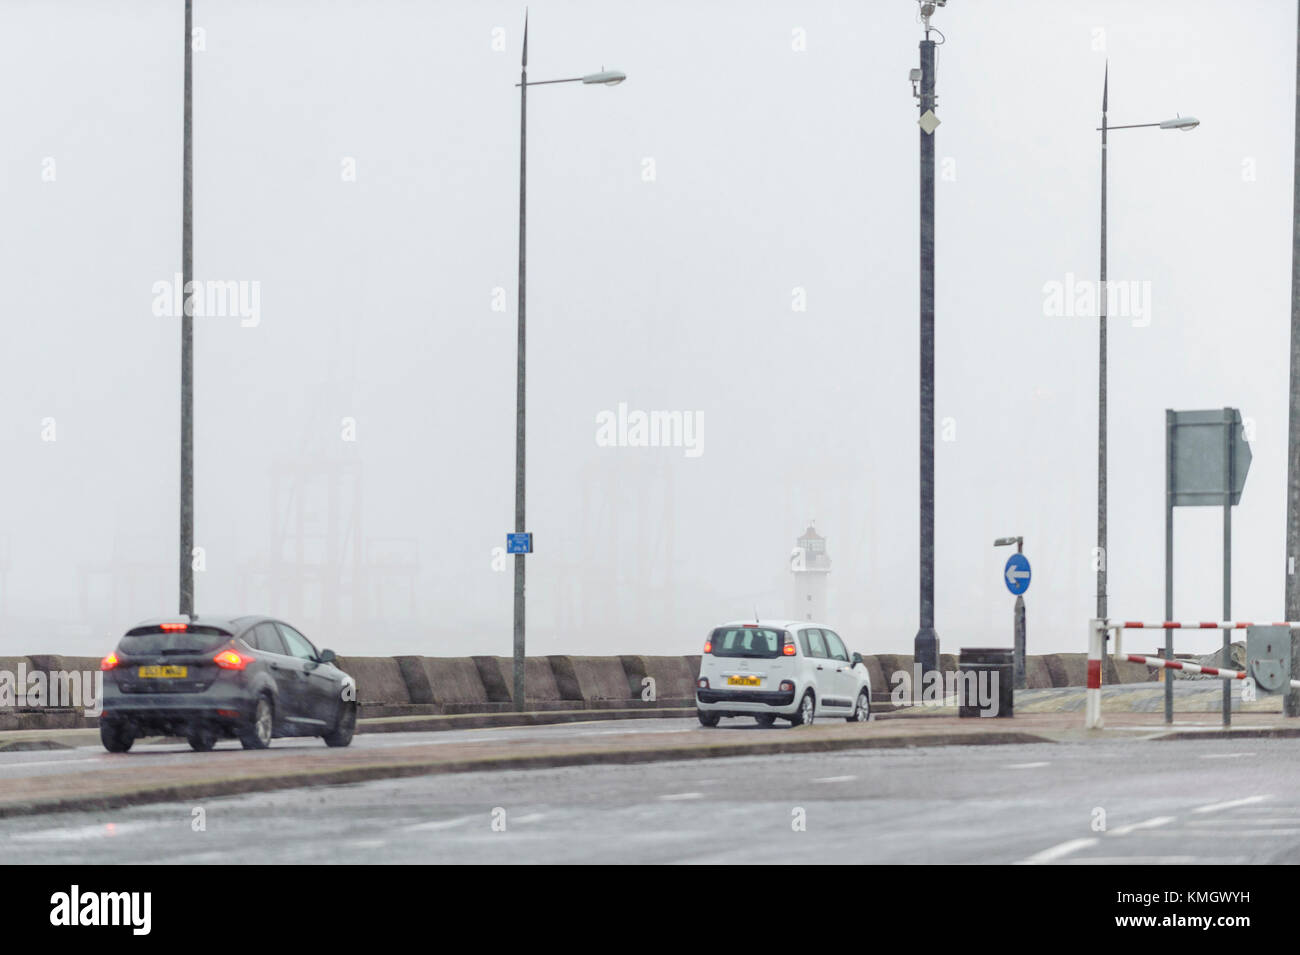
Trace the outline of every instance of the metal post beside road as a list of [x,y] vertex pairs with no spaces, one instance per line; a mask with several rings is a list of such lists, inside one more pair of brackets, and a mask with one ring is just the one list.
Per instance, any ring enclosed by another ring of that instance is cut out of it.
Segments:
[[[1287,458],[1286,573],[1284,577],[1285,615],[1288,619],[1300,618],[1300,576],[1295,565],[1300,558],[1300,11],[1298,11],[1297,29],[1296,90],[1293,171],[1293,225],[1292,250],[1288,453]],[[1291,636],[1292,678],[1300,678],[1300,632],[1293,630]],[[1284,713],[1291,717],[1300,716],[1300,692],[1292,691],[1284,697]]]
[[[1113,129],[1151,128],[1189,130],[1196,128],[1200,121],[1192,117],[1177,117],[1156,123],[1128,124],[1112,127],[1108,124],[1108,61],[1104,74],[1101,126],[1097,129],[1101,134],[1100,244],[1099,293],[1098,439],[1097,534],[1097,592],[1096,596],[1097,618],[1103,620],[1108,618],[1107,595],[1108,536],[1107,511],[1107,324],[1109,294],[1107,280],[1107,193],[1108,133]],[[1171,588],[1171,525],[1167,525],[1166,541],[1167,593]],[[1172,689],[1166,696],[1166,719],[1172,719]],[[1167,607],[1167,614],[1172,615],[1172,608]]]
[[[526,157],[527,29],[527,13],[522,46],[520,88],[521,94],[518,271],[517,350],[517,392],[516,415],[515,534],[526,533],[525,512],[525,424],[526,394],[525,384],[526,362],[525,354],[526,342]],[[516,553],[514,557],[513,629],[513,708],[521,713],[525,707],[525,553]]]
[[920,159],[920,401],[919,428],[920,460],[919,489],[919,597],[920,623],[914,642],[914,661],[920,665],[922,674],[939,670],[939,642],[934,623],[934,456],[935,424],[934,352],[935,330],[934,300],[935,284],[935,149],[934,133],[939,121],[935,115],[935,42],[930,39],[929,16],[924,7],[925,37],[920,43],[920,89],[919,93]]
[[508,553],[514,554],[513,647],[513,706],[516,711],[525,710],[526,666],[525,641],[525,559],[532,551],[532,537],[526,530],[525,492],[526,412],[526,247],[526,94],[529,86],[578,82],[588,85],[616,86],[627,78],[623,72],[611,70],[564,79],[529,82],[527,78],[528,22],[526,13],[522,46],[520,88],[521,94],[518,271],[517,356],[517,391],[515,439],[516,449],[515,492],[515,532],[508,536]]
[[[1223,620],[1231,620],[1231,529],[1233,474],[1233,437],[1234,415],[1232,408],[1224,408],[1223,498]],[[1222,690],[1223,694],[1222,702],[1223,726],[1231,724],[1231,684],[1224,682]],[[1223,629],[1223,665],[1226,669],[1232,666],[1231,653],[1231,637],[1229,629]]]
[[1085,714],[1085,727],[1089,729],[1098,729],[1103,728],[1100,693],[1103,652],[1106,630],[1106,621],[1093,618],[1089,624],[1089,644],[1087,666],[1087,680]]
[[179,612],[185,616],[194,614],[194,592],[193,407],[193,341],[192,190],[192,0],[185,0],[183,138],[182,306],[181,325],[181,425],[180,448]]
[[1018,552],[1006,561],[1003,571],[1003,579],[1008,589],[1016,598],[1013,615],[1014,689],[1025,689],[1027,685],[1026,676],[1026,618],[1023,594],[1027,591],[1031,577],[1031,570],[1028,560],[1023,557],[1023,536],[997,538],[994,543],[994,547],[1015,544]]

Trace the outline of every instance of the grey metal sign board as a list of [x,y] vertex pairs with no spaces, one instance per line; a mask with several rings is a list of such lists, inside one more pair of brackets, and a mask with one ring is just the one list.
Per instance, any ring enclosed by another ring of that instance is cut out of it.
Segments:
[[1285,693],[1289,690],[1291,642],[1290,628],[1285,626],[1265,625],[1247,627],[1247,655],[1249,676],[1254,679],[1258,690],[1265,693]]
[[[1231,473],[1231,505],[1239,503],[1252,456],[1250,448],[1243,434],[1242,420],[1239,409],[1214,409],[1201,411],[1171,411],[1168,431],[1170,474],[1170,494],[1172,506],[1222,506],[1225,502],[1225,473]],[[1231,447],[1231,462],[1224,461],[1229,439]],[[1225,435],[1225,427],[1231,427],[1231,436]]]

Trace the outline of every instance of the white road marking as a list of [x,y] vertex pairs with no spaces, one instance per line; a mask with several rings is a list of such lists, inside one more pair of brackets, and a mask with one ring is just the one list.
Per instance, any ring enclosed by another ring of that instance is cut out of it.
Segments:
[[1051,862],[1084,848],[1097,844],[1101,839],[1093,837],[1070,840],[1044,850],[1022,861],[1018,864],[1034,865]]
[[1222,858],[1215,857],[1211,860],[1205,857],[1189,856],[1124,856],[1106,857],[1091,856],[1084,858],[1068,860],[1066,864],[1077,865],[1098,865],[1102,866],[1123,865],[1185,865],[1211,861],[1215,864],[1244,864],[1249,861],[1246,857]]
[[545,814],[541,813],[532,813],[508,819],[508,822],[513,823],[530,823],[543,819]]
[[858,777],[854,775],[844,775],[842,776],[834,776],[814,778],[812,782],[825,783],[845,782],[854,780]]
[[688,793],[666,794],[660,795],[658,798],[662,800],[688,800],[702,798],[703,794],[699,792],[686,792]]
[[1258,803],[1270,798],[1272,798],[1268,795],[1257,795],[1240,799],[1202,806],[1192,810],[1193,813],[1205,813]]
[[1161,817],[1155,817],[1144,821],[1123,826],[1109,831],[1108,835],[1114,836],[1119,835],[1124,835],[1136,831],[1144,829],[1151,829],[1166,825],[1171,822],[1173,822],[1175,817],[1169,816],[1163,816]]
[[[1300,834],[1300,829],[1294,828],[1207,828],[1194,829],[1194,837],[1208,837],[1223,836],[1229,838],[1249,838],[1262,837],[1289,836]],[[1166,835],[1186,838],[1187,834],[1176,831],[1159,833],[1152,833],[1152,835]]]
[[433,821],[416,824],[404,827],[408,831],[432,831],[453,828],[464,824],[472,820],[482,818],[478,816],[469,816],[448,820]]
[[[1297,823],[1297,816],[1262,816],[1242,813],[1237,815],[1234,820],[1237,824],[1254,828],[1276,826],[1291,827]],[[1214,827],[1222,825],[1221,821],[1213,819],[1186,820],[1185,825],[1193,827]]]
[[62,827],[8,835],[7,839],[15,841],[81,841],[106,838],[114,838],[127,833],[157,828],[155,824],[144,822],[110,823],[95,824],[77,827]]
[[1257,755],[1255,752],[1240,752],[1238,753],[1210,754],[1203,754],[1198,757],[1204,759],[1235,758],[1253,757]]
[[1051,764],[1048,762],[1028,762],[1030,763],[1011,764],[1003,768],[1010,769],[1028,769],[1045,767]]

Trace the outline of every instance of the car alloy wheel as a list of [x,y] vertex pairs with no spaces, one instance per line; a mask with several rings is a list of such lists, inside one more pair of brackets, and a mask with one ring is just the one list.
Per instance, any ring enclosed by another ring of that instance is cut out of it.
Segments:
[[815,714],[815,703],[812,691],[807,690],[801,700],[798,710],[791,721],[793,725],[813,725]]
[[858,695],[853,715],[846,720],[850,722],[868,722],[870,718],[870,700],[868,692],[864,689]]
[[241,743],[245,749],[264,749],[269,747],[273,734],[273,712],[270,700],[265,695],[258,698],[253,720],[241,737]]

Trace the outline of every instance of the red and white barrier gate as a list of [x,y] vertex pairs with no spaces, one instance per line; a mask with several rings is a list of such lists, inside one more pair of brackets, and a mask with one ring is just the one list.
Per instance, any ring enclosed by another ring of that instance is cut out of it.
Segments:
[[[1251,622],[1127,622],[1111,624],[1094,618],[1090,623],[1086,710],[1086,728],[1099,728],[1103,726],[1100,695],[1104,638],[1107,630],[1115,631],[1115,657],[1147,666],[1205,674],[1222,679],[1246,679],[1249,673],[1233,669],[1210,667],[1176,660],[1121,653],[1121,637],[1124,629],[1245,629],[1249,627],[1267,625],[1300,628],[1300,622],[1283,622],[1268,624],[1258,624]],[[1290,680],[1290,688],[1300,689],[1300,680]]]
[[[1161,658],[1129,654],[1122,657],[1127,661],[1143,664],[1152,667],[1183,670],[1195,673],[1201,673],[1225,679],[1244,679],[1247,675],[1246,671],[1210,667],[1186,662]],[[1299,685],[1300,681],[1292,681]]]

